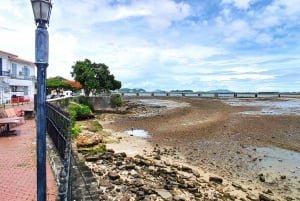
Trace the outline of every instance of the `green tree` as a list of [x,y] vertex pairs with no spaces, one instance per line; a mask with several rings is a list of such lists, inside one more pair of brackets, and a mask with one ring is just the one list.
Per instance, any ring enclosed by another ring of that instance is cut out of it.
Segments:
[[114,80],[113,83],[113,89],[112,90],[120,89],[122,86],[121,82],[117,80]]
[[85,92],[86,97],[87,96],[92,92],[100,93],[103,92],[108,92],[111,90],[120,89],[121,87],[121,82],[117,80],[115,80],[114,75],[110,74],[109,67],[102,63],[96,64],[98,63],[92,63],[90,60],[86,59],[83,61],[77,61],[72,67],[73,71],[71,73],[72,77],[74,77],[75,81],[76,81],[80,82]]
[[56,90],[56,91],[58,94],[60,90],[67,90],[72,89],[72,85],[69,84],[64,81],[67,80],[62,77],[58,76],[50,78],[49,77],[46,81],[46,84],[47,90],[51,91],[52,90]]

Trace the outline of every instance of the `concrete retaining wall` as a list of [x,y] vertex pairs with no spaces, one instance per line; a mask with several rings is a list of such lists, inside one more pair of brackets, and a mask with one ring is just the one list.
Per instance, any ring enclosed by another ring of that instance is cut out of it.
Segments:
[[[83,157],[78,153],[75,145],[73,143],[72,150],[72,154],[73,156],[71,160],[72,162],[71,178],[72,186],[72,201],[95,201],[99,200],[100,190],[99,192],[98,184],[96,179],[93,175],[92,171],[85,165]],[[55,176],[57,185],[59,186],[59,175],[63,164],[51,139],[48,135],[47,137],[47,151],[48,159],[50,163],[52,170]],[[56,198],[59,200],[59,197]]]
[[116,107],[116,106],[113,101],[118,95],[119,94],[111,94],[113,95],[103,96],[92,96],[88,97],[88,103],[94,107],[92,108],[96,111],[113,111]]
[[73,158],[72,162],[73,166],[72,171],[72,201],[95,201],[99,200],[100,190],[98,187],[98,184],[96,179],[93,175],[92,170],[86,166],[83,157],[77,151],[76,145],[73,144],[72,149]]

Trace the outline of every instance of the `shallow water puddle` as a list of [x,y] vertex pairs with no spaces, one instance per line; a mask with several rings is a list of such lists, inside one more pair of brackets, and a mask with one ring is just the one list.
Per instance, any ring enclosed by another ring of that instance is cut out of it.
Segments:
[[142,129],[133,129],[125,131],[126,133],[132,136],[142,137],[146,138],[150,137],[149,132]]
[[248,111],[240,112],[241,114],[256,115],[289,115],[291,114],[296,115],[300,115],[300,101],[298,100],[275,101],[269,100],[271,101],[254,101],[228,100],[224,101],[224,102],[230,105],[235,106],[257,106],[264,107],[259,111]]
[[259,167],[268,172],[279,175],[283,175],[287,176],[296,177],[300,178],[300,153],[295,151],[292,151],[285,149],[273,147],[265,147],[261,148],[256,148],[256,152],[263,157],[257,163],[258,167]]
[[143,104],[157,106],[165,107],[170,108],[182,107],[186,107],[190,105],[189,103],[183,102],[179,102],[168,100],[152,99],[138,99],[137,101]]

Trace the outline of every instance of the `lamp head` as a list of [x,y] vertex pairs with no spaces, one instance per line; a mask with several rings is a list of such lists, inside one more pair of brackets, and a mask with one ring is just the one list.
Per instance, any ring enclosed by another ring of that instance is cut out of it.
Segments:
[[42,24],[47,24],[49,25],[51,11],[52,7],[52,3],[51,0],[31,0],[32,7],[34,15],[34,18],[37,25]]

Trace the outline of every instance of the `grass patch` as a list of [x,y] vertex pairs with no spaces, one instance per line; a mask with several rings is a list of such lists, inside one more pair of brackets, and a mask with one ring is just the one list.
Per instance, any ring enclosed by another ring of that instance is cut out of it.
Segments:
[[107,137],[111,135],[111,133],[107,131],[101,130],[103,131],[99,132],[100,135],[104,137]]
[[75,124],[73,128],[72,126],[72,139],[74,139],[78,136],[79,132],[80,134],[82,130],[80,126],[80,125]]
[[87,130],[94,133],[98,134],[104,137],[110,136],[110,133],[102,129],[104,128],[102,126],[98,121],[94,120],[91,120],[87,121],[79,121],[75,123],[80,125],[81,125],[81,126],[83,130]]
[[92,147],[85,147],[78,149],[79,152],[83,154],[91,156],[91,155],[95,155],[99,153],[102,153],[106,151],[106,145],[104,144],[99,144],[97,145],[96,145]]
[[98,133],[102,131],[103,129],[102,125],[97,121],[87,121],[87,130],[91,132]]

